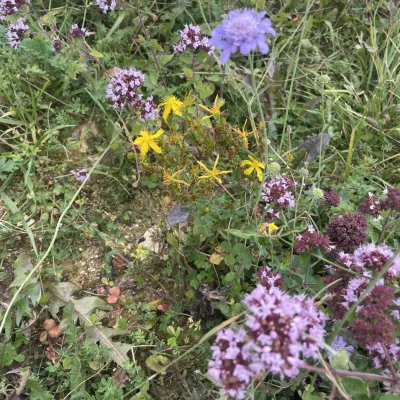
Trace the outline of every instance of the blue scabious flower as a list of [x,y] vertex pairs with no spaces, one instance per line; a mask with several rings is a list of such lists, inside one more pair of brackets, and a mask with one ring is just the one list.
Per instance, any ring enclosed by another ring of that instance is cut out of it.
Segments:
[[258,49],[262,54],[266,54],[270,51],[266,39],[266,34],[276,35],[276,31],[272,27],[271,19],[265,18],[266,12],[257,12],[252,9],[237,9],[229,12],[227,17],[223,20],[221,25],[217,26],[212,33],[212,39],[208,42],[222,51],[221,60],[223,64],[227,62],[232,54],[239,48],[242,55],[247,55],[253,50]]

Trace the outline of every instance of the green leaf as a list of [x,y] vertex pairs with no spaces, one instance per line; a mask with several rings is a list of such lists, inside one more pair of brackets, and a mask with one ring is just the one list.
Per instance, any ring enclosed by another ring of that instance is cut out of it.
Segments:
[[163,55],[160,59],[160,63],[163,67],[165,65],[173,59],[174,55],[172,54],[168,55]]
[[329,358],[329,359],[331,366],[335,369],[345,370],[349,370],[349,358],[348,354],[346,350],[342,350],[332,355]]
[[234,280],[235,280],[236,276],[237,275],[233,272],[228,272],[225,276],[225,280],[228,282],[230,282]]
[[382,395],[384,396],[379,397],[379,400],[400,400],[400,395],[386,394]]
[[364,394],[369,395],[369,389],[366,383],[362,379],[354,377],[343,377],[342,379],[341,377],[341,382],[345,390],[348,395],[352,396],[360,394]]
[[244,231],[233,229],[226,229],[225,231],[228,233],[233,235],[234,236],[244,239],[250,239],[256,237],[260,237],[265,238],[265,236],[259,232],[257,231]]
[[193,78],[194,73],[192,69],[185,67],[183,67],[183,71],[186,77],[190,79],[194,79]]
[[163,49],[159,43],[158,43],[156,39],[152,39],[150,42],[151,46],[152,47],[159,51],[163,51]]
[[43,389],[39,383],[34,377],[30,376],[28,379],[26,386],[26,389],[30,391],[30,400],[52,400],[54,399],[52,395],[47,391]]
[[169,361],[167,357],[160,355],[151,355],[151,356],[147,358],[145,362],[146,362],[147,367],[156,372],[164,374],[167,372],[163,370],[166,365],[168,365]]
[[36,37],[33,39],[25,39],[21,42],[20,47],[25,53],[30,55],[36,58],[44,60],[48,57],[49,57],[50,51],[50,46],[47,41],[40,37]]
[[92,49],[90,52],[90,55],[97,58],[102,58],[103,56],[104,55],[100,52],[96,50]]
[[1,157],[0,160],[0,179],[4,180],[7,178],[8,174],[14,171],[18,168],[16,164],[15,164],[13,160],[10,160],[3,157]]

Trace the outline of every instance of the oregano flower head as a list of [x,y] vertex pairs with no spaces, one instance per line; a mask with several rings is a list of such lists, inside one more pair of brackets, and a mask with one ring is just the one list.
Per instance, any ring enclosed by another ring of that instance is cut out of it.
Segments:
[[11,24],[9,25],[7,35],[10,46],[14,48],[15,49],[17,48],[24,38],[25,33],[28,31],[29,27],[25,23],[26,20],[22,18],[19,18],[16,24]]
[[31,3],[30,2],[30,0],[0,0],[0,20],[4,20],[6,16],[11,15],[17,12],[18,12],[22,5]]

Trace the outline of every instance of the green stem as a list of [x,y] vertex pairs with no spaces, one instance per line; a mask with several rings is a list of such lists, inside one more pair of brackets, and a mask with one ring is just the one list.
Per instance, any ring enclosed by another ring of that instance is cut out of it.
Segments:
[[260,99],[260,97],[258,94],[258,89],[256,83],[254,69],[254,56],[253,54],[249,54],[248,59],[249,57],[249,62],[251,71],[251,75],[252,87],[254,92],[254,96],[256,100],[257,105],[260,116],[262,122],[265,152],[265,160],[267,160],[269,149],[270,142],[268,138],[268,137],[264,115]]
[[302,22],[302,29],[300,37],[294,65],[293,73],[290,85],[287,102],[283,128],[282,130],[281,141],[279,149],[279,153],[281,153],[283,145],[286,132],[289,113],[291,100],[293,93],[293,89],[300,57],[300,54],[307,24],[308,16],[310,10],[313,3],[313,1],[307,0],[306,11],[303,17]]

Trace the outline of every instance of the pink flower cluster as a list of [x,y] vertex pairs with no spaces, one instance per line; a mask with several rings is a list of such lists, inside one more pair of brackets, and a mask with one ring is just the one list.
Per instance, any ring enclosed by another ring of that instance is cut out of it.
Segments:
[[263,266],[258,268],[257,273],[259,280],[260,284],[267,290],[271,289],[272,287],[281,288],[282,288],[283,284],[283,280],[281,274],[273,272],[271,268],[267,266]]
[[[373,358],[373,361],[376,368],[388,368],[389,366],[387,362],[387,358],[384,350],[381,344],[379,343],[372,346],[367,346],[369,353]],[[395,344],[393,343],[387,346],[388,352],[394,362],[400,362],[400,341],[397,339]]]
[[23,4],[29,4],[31,0],[0,0],[0,20],[4,20],[6,16],[11,15],[19,11],[19,10]]
[[298,184],[290,178],[283,174],[282,176],[271,179],[271,181],[265,183],[261,197],[265,203],[266,217],[267,222],[269,222],[276,218],[280,218],[280,211],[281,209],[294,207],[295,203],[295,199],[293,194],[295,186]]
[[29,27],[25,23],[25,19],[22,18],[18,19],[18,20],[16,24],[10,24],[9,26],[7,35],[10,46],[16,49],[24,38],[24,34],[28,31]]
[[111,100],[114,104],[114,108],[125,108],[125,105],[132,110],[138,110],[140,113],[140,118],[142,121],[155,120],[159,113],[159,109],[154,101],[152,96],[144,100],[143,94],[138,91],[144,85],[144,75],[142,72],[132,69],[120,69],[116,68],[113,75],[109,81],[106,92],[106,98]]
[[328,225],[327,232],[329,238],[332,244],[336,246],[337,250],[347,252],[352,252],[366,240],[367,221],[364,215],[357,213],[348,213],[336,216]]
[[361,345],[372,348],[377,344],[382,343],[388,346],[393,342],[395,330],[395,321],[400,319],[400,299],[396,300],[394,291],[385,285],[386,280],[395,280],[400,274],[400,256],[394,258],[394,253],[387,245],[380,246],[373,244],[367,244],[357,249],[352,255],[341,252],[336,256],[335,262],[352,271],[357,272],[360,276],[355,276],[337,267],[328,267],[335,273],[322,278],[327,285],[339,279],[342,280],[330,288],[330,297],[326,302],[332,312],[334,321],[341,319],[347,311],[360,297],[367,287],[372,276],[384,268],[388,261],[392,260],[388,271],[359,305],[356,310],[355,319],[350,329],[354,337]]
[[114,9],[117,5],[117,4],[116,0],[96,0],[97,5],[102,9],[104,13],[106,13]]
[[231,396],[235,396],[239,399],[243,399],[247,387],[260,371],[265,370],[282,377],[286,376],[292,378],[298,376],[301,360],[308,358],[318,358],[319,343],[323,340],[325,333],[324,327],[326,319],[325,315],[317,309],[313,301],[302,295],[291,296],[283,292],[278,288],[272,287],[268,290],[259,284],[251,294],[245,296],[244,302],[249,310],[246,323],[247,331],[241,329],[236,333],[229,329],[219,333],[215,344],[212,348],[214,360],[211,360],[209,373],[216,379],[220,381]]
[[201,31],[199,26],[195,26],[191,24],[185,26],[183,30],[180,31],[180,40],[177,44],[173,46],[174,50],[181,53],[188,49],[194,52],[196,49],[206,51],[210,56],[214,51],[214,46],[209,45],[209,38],[201,35]]
[[361,202],[358,207],[359,211],[365,214],[377,217],[380,215],[381,211],[381,201],[378,199],[374,198],[372,194],[371,194]]
[[312,248],[316,247],[320,249],[325,251],[331,249],[329,239],[322,235],[316,232],[311,224],[307,231],[297,236],[294,245],[294,251],[297,253],[309,252]]
[[327,191],[325,191],[323,195],[321,205],[322,207],[326,206],[331,207],[337,207],[340,203],[341,198],[337,194],[335,191],[331,190]]
[[382,209],[389,210],[400,211],[400,188],[394,188],[390,187],[385,190],[385,191],[387,195],[386,199],[382,201]]
[[73,24],[68,32],[69,35],[74,38],[83,38],[88,36],[89,34],[89,33],[86,28],[79,28],[77,24]]

